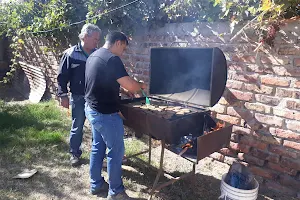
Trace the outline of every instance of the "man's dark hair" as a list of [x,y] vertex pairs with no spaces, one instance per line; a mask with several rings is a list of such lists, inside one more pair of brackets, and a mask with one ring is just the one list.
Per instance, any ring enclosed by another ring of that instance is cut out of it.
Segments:
[[115,43],[117,41],[126,42],[126,45],[128,45],[128,41],[127,37],[124,33],[116,31],[112,32],[109,32],[106,37],[106,42],[107,42],[111,45]]

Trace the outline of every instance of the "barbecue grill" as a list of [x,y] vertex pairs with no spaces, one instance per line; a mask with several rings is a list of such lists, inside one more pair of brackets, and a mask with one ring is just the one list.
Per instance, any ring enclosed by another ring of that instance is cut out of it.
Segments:
[[[233,125],[213,119],[210,115],[209,108],[216,104],[223,94],[227,79],[227,65],[225,57],[222,51],[218,48],[190,48],[168,47],[162,47],[160,48],[152,48],[150,56],[151,64],[150,76],[149,95],[151,106],[145,105],[145,98],[127,99],[122,100],[121,111],[125,118],[124,123],[125,125],[134,129],[138,138],[145,134],[149,135],[149,165],[151,158],[151,138],[161,140],[162,147],[160,169],[153,186],[150,199],[154,191],[166,186],[182,178],[195,173],[195,165],[198,161],[216,151],[228,145],[229,143]],[[166,148],[195,163],[191,173],[178,178],[171,177],[172,180],[160,186],[156,186],[160,176],[163,171],[162,167],[164,150]],[[188,153],[194,153],[194,155],[188,155]]]

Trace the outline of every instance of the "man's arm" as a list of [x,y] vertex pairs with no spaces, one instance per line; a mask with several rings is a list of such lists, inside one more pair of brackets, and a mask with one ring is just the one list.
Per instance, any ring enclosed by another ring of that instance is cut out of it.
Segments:
[[69,57],[65,52],[61,59],[58,74],[57,76],[58,88],[57,94],[60,98],[60,102],[61,106],[66,107],[64,108],[69,108],[69,102],[67,85],[69,81],[70,78],[68,77],[70,76],[69,69],[70,62],[69,61]]
[[117,78],[117,82],[121,85],[121,87],[127,90],[132,93],[135,93],[141,90],[142,89],[146,89],[146,85],[144,83],[140,83],[136,81],[130,77],[129,76],[125,76],[123,77],[122,77],[118,79]]
[[114,69],[114,72],[113,72],[115,80],[120,84],[120,86],[131,93],[135,93],[139,91],[141,90],[139,89],[145,89],[146,87],[147,86],[143,83],[140,83],[134,80],[133,78],[129,77],[128,73],[126,71],[123,63],[120,58],[116,56],[117,57],[111,58],[109,61],[110,66],[111,64],[111,69]]

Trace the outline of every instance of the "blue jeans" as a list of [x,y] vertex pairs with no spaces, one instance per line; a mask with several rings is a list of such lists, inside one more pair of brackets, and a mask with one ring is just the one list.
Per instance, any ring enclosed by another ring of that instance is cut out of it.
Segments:
[[83,95],[75,95],[71,94],[70,102],[72,109],[72,126],[70,132],[70,153],[76,156],[76,157],[80,157],[82,153],[81,149],[80,148],[82,142],[83,134],[83,128],[85,120],[85,111],[84,113],[85,100]]
[[106,147],[107,149],[107,170],[109,178],[108,182],[109,184],[109,195],[115,195],[124,191],[124,188],[121,176],[122,176],[122,171],[121,167],[125,149],[124,146],[124,139],[123,141],[124,131],[123,122],[121,118],[118,113],[108,114],[102,114],[92,109],[86,104],[85,109],[86,116],[89,121],[91,125],[93,137],[92,147],[90,157],[90,175],[91,191],[101,188],[103,183],[104,183],[104,179],[101,174],[102,166],[105,155]]

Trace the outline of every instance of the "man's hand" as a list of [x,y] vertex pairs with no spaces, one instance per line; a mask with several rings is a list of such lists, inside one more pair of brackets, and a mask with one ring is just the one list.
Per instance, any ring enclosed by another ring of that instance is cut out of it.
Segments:
[[135,94],[132,93],[128,91],[126,94],[128,97],[133,98],[135,97]]
[[144,83],[140,83],[141,87],[140,85],[141,89],[145,90],[147,87],[148,86]]
[[130,92],[124,88],[121,87],[120,90],[120,92],[128,97],[133,98],[135,97],[135,94],[131,92]]
[[69,100],[68,96],[62,96],[64,97],[60,97],[60,106],[61,106],[65,108],[69,109]]
[[130,76],[127,76],[120,78],[117,80],[121,87],[124,88],[132,93],[134,93],[138,92],[142,89],[146,89],[147,88],[146,84],[138,82],[132,78],[128,77]]

